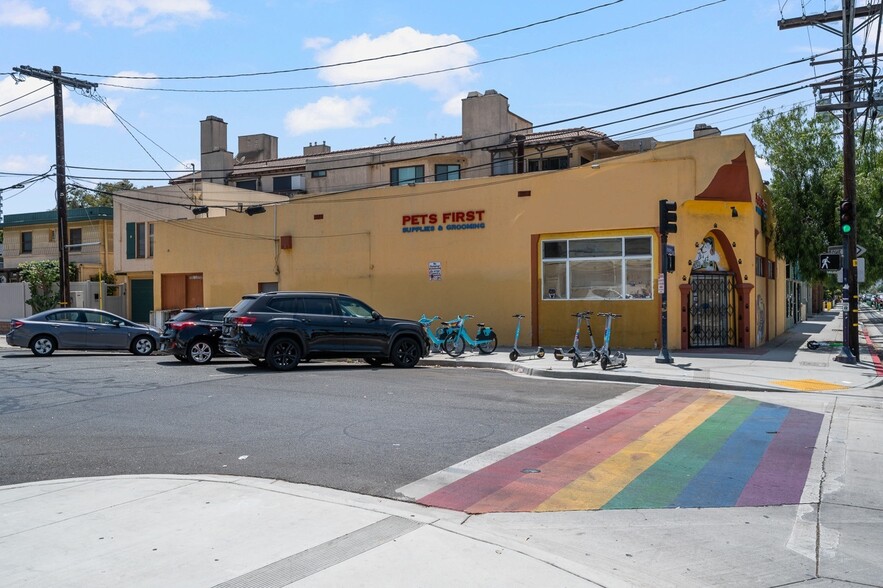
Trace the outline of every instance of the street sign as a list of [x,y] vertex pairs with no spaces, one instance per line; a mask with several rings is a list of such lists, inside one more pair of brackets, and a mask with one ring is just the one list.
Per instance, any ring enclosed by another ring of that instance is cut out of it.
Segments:
[[863,256],[866,253],[867,249],[862,246],[858,244],[856,244],[856,256],[859,257]]
[[842,265],[841,255],[832,253],[820,254],[820,269],[833,273],[841,269]]
[[[865,258],[857,258],[856,262],[857,272],[857,283],[865,283]],[[843,282],[843,272],[842,268],[836,271],[837,277],[837,282]]]

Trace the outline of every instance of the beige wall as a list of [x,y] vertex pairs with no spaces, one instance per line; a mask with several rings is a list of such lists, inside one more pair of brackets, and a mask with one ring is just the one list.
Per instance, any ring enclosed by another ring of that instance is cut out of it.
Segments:
[[[696,200],[720,175],[719,171],[741,156],[747,156],[747,182],[753,194],[762,192],[753,149],[744,135],[689,140],[644,153],[569,170],[384,188],[304,199],[272,207],[263,215],[189,220],[198,230],[172,223],[157,224],[155,261],[155,298],[160,309],[161,274],[201,272],[204,276],[205,305],[235,304],[243,294],[255,292],[260,282],[278,282],[280,290],[307,289],[341,291],[360,297],[384,314],[415,318],[424,313],[448,318],[467,312],[496,328],[501,344],[512,345],[515,312],[528,315],[522,330],[522,344],[537,339],[545,346],[568,344],[573,335],[572,313],[579,310],[612,311],[625,315],[615,326],[614,346],[650,348],[659,337],[660,298],[654,286],[652,300],[576,301],[539,299],[541,272],[537,242],[552,237],[647,235],[653,239],[653,278],[659,276],[658,201],[665,198],[679,203],[678,233],[669,236],[677,251],[677,271],[668,275],[669,303],[669,347],[679,349],[681,333],[678,286],[688,282],[697,244],[712,230],[732,243],[738,267],[730,268],[754,286],[755,231],[761,226],[753,201]],[[480,211],[484,229],[443,230],[445,213]],[[419,226],[433,214],[437,217],[434,231],[403,232],[403,227]],[[745,316],[755,317],[756,290],[749,290]],[[441,280],[429,280],[429,263],[440,263]],[[278,237],[291,235],[294,248],[280,251]],[[781,333],[782,318],[777,315],[767,321]],[[601,323],[597,318],[593,324],[600,345]],[[735,206],[740,216],[732,217],[731,206]],[[778,312],[775,304],[767,312]]]
[[[27,262],[59,259],[57,235],[57,225],[53,223],[4,228],[4,265],[11,269]],[[69,222],[68,229],[81,229],[81,242],[89,245],[82,245],[79,251],[69,249],[69,261],[81,267],[81,276],[84,280],[104,267],[108,273],[112,271],[113,263],[112,223],[108,220],[102,219],[89,222],[83,221]],[[20,253],[21,237],[22,232],[32,232],[32,251],[29,255]]]

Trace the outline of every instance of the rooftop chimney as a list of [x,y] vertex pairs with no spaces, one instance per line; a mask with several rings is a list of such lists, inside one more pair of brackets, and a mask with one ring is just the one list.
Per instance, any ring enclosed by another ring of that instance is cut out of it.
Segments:
[[221,118],[209,115],[200,124],[201,162],[201,172],[203,181],[207,181],[215,183],[225,183],[226,176],[233,170],[233,154],[227,150],[227,124]]
[[721,135],[720,129],[708,125],[703,123],[695,125],[693,133],[694,138],[699,138],[709,136],[717,136]]

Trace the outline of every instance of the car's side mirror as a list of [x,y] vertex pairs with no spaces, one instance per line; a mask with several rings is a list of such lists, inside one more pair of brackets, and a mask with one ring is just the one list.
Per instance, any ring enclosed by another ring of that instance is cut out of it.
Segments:
[[119,327],[122,325],[122,321],[118,320],[113,320],[112,323],[115,327]]
[[372,311],[371,315],[374,320],[380,320],[382,317],[379,312],[375,311]]

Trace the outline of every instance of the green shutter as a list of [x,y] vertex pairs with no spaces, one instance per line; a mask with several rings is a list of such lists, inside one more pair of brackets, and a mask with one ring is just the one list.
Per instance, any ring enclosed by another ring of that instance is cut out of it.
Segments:
[[131,222],[126,224],[126,255],[127,259],[134,259],[136,254],[135,231],[135,222]]

